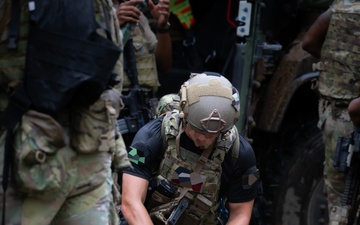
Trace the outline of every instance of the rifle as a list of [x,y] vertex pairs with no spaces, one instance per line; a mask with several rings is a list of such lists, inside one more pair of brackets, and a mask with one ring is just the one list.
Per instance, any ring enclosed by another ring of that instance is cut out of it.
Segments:
[[[150,105],[150,97],[149,90],[144,90],[139,87],[138,74],[137,69],[135,52],[133,46],[133,41],[131,33],[134,28],[136,24],[134,23],[127,23],[122,29],[123,36],[124,50],[124,68],[131,82],[131,87],[127,95],[123,96],[123,100],[125,107],[125,111],[127,110],[129,115],[124,116],[121,120],[120,118],[117,123],[121,133],[123,134],[130,133],[134,133],[138,131],[144,124],[150,120],[151,114],[148,106]],[[143,11],[147,5],[146,1],[144,0],[135,6],[142,11]]]
[[356,220],[358,225],[360,222],[356,217],[360,201],[358,199],[360,184],[360,127],[356,127],[352,133],[350,137],[346,138],[340,136],[337,143],[336,150],[334,157],[334,162],[333,166],[339,170],[337,171],[347,174],[346,178],[345,187],[341,202],[342,207],[341,211],[342,215],[346,216],[348,220],[347,223],[349,225],[353,225]]

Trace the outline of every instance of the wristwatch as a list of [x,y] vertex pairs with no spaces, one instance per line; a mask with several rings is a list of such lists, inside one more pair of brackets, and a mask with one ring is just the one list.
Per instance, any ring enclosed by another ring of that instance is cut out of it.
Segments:
[[165,28],[161,28],[157,27],[157,33],[161,34],[168,33],[170,29],[170,24],[168,21]]

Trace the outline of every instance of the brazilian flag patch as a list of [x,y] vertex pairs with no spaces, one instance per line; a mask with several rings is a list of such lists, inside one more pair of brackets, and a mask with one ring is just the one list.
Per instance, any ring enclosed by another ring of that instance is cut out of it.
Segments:
[[129,160],[133,163],[137,164],[138,165],[139,163],[143,163],[144,165],[145,161],[145,157],[143,153],[144,152],[140,152],[135,148],[130,146],[130,150],[131,149],[128,154]]

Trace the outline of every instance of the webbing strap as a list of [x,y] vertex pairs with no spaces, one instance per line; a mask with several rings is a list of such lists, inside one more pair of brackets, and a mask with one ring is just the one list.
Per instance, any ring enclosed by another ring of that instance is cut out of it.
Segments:
[[214,143],[212,143],[208,148],[204,150],[199,158],[199,159],[194,169],[195,172],[200,173],[203,167],[206,163],[207,162],[209,157],[213,150]]
[[8,43],[7,49],[12,50],[16,50],[18,46],[17,44],[19,39],[20,21],[20,0],[12,0],[11,7],[11,18],[9,26]]

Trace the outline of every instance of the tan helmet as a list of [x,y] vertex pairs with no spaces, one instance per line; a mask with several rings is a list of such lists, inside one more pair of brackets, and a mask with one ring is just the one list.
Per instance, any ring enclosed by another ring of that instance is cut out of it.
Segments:
[[180,101],[180,115],[186,122],[200,130],[212,133],[217,133],[219,132],[224,133],[232,127],[238,120],[240,113],[240,100],[238,91],[232,85],[230,81],[220,74],[212,72],[205,72],[198,74],[191,74],[190,79],[183,84],[179,94],[181,98]]

